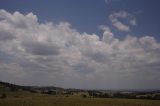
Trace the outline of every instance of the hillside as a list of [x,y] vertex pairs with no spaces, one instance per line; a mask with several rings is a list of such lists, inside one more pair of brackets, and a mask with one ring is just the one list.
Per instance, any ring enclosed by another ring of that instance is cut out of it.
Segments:
[[4,94],[8,97],[18,97],[23,95],[38,94],[45,95],[43,94],[51,95],[55,95],[59,96],[60,95],[69,96],[78,95],[83,97],[100,98],[120,98],[137,99],[149,99],[160,100],[160,92],[159,90],[151,91],[145,90],[147,91],[137,91],[121,90],[117,91],[113,90],[93,90],[75,89],[66,89],[58,87],[50,86],[42,86],[44,87],[36,86],[23,86],[9,83],[0,81],[0,95],[3,96],[4,96]]
[[[119,91],[115,91],[95,90],[90,90],[70,89],[65,89],[57,87],[46,87],[26,86],[22,86],[14,84],[12,84],[4,82],[0,82],[0,106],[42,106],[46,105],[49,106],[80,106],[158,106],[160,105],[160,101],[158,100],[149,100],[152,99],[158,99],[159,92],[154,91],[150,92],[133,92]],[[157,94],[157,98],[152,98],[150,97]]]

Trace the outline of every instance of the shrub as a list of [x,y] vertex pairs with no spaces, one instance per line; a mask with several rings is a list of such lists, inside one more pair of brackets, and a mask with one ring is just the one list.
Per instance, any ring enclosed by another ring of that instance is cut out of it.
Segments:
[[87,98],[87,95],[83,94],[82,95],[83,98]]
[[1,96],[1,99],[3,99],[7,98],[7,96],[4,92]]

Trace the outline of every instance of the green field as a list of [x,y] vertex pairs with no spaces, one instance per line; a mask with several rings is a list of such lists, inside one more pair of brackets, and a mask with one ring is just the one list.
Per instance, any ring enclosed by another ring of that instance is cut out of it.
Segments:
[[49,95],[33,94],[35,95],[30,95],[18,97],[9,97],[5,99],[0,99],[0,106],[160,106],[160,101],[158,100],[143,100],[125,99],[119,99],[103,98],[83,98],[79,96],[72,96],[68,97],[62,96],[55,96]]

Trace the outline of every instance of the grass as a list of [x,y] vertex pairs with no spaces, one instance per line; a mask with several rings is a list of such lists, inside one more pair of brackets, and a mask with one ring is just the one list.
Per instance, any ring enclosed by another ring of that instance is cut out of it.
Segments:
[[0,106],[160,106],[160,101],[158,100],[147,100],[123,99],[119,99],[103,98],[84,98],[77,96],[78,97],[73,96],[75,97],[69,96],[71,97],[59,96],[52,96],[46,95],[36,94],[34,95],[29,95],[16,98],[10,97],[9,97],[5,99],[0,99]]
[[160,106],[160,100],[149,100],[131,99],[122,99],[104,98],[82,98],[82,96],[78,95],[68,96],[70,97],[62,96],[58,96],[48,95],[37,93],[31,93],[27,91],[20,90],[15,92],[10,92],[9,89],[1,87],[0,88],[0,97],[4,92],[7,96],[8,97],[4,99],[0,99],[0,106]]

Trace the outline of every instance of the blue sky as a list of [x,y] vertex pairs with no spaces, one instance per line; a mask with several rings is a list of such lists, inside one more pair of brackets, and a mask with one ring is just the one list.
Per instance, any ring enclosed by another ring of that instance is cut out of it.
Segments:
[[159,30],[160,26],[159,0],[22,0],[0,0],[0,80],[23,85],[37,85],[46,86],[50,85],[69,88],[101,89],[160,89],[159,81],[160,83],[160,34]]
[[[121,11],[121,10],[126,11],[132,14],[136,17],[137,22],[137,26],[133,28],[131,32],[130,33],[135,36],[142,36],[146,35],[153,36],[157,39],[159,40],[160,39],[159,35],[160,21],[159,22],[160,16],[159,9],[160,1],[158,0],[127,0],[74,0],[67,0],[69,1],[63,0],[23,0],[25,1],[17,0],[1,0],[0,3],[0,8],[6,10],[10,12],[18,11],[24,13],[32,12],[38,16],[40,22],[52,21],[56,23],[63,21],[69,22],[74,28],[81,32],[94,33],[98,33],[100,37],[102,34],[101,30],[97,29],[99,25],[109,25],[111,24],[108,18],[108,16],[114,12]],[[118,31],[113,28],[112,29],[118,38],[122,38],[124,37],[126,33],[125,34]]]

